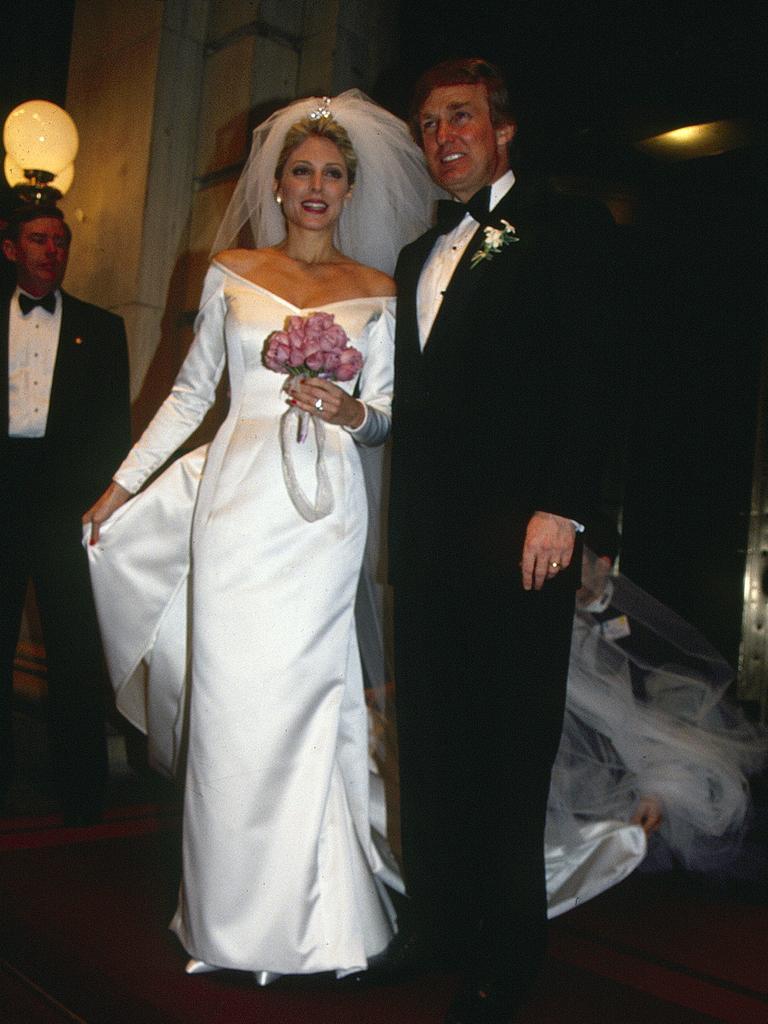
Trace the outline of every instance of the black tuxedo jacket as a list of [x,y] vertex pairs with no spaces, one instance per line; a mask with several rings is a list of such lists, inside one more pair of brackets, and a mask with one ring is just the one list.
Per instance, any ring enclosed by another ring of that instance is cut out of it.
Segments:
[[515,184],[484,222],[498,228],[503,218],[513,225],[517,239],[475,267],[470,265],[484,238],[482,224],[470,242],[450,282],[423,353],[419,345],[416,304],[419,275],[439,233],[434,228],[402,251],[396,271],[398,298],[390,524],[390,567],[394,583],[422,573],[490,577],[517,575],[527,521],[535,510],[549,511],[584,523],[591,516],[597,492],[600,447],[594,424],[602,400],[600,379],[612,326],[610,294],[612,221],[604,207],[538,187]]
[[[69,515],[82,514],[104,490],[117,466],[130,447],[130,413],[127,344],[123,320],[114,314],[62,292],[62,318],[43,451],[45,471],[40,476],[39,491],[51,508]],[[0,437],[0,463],[4,477],[19,470],[18,451],[12,460],[8,438],[8,332],[10,294],[0,298],[0,414],[4,428]],[[13,495],[13,479],[9,479],[7,493]]]

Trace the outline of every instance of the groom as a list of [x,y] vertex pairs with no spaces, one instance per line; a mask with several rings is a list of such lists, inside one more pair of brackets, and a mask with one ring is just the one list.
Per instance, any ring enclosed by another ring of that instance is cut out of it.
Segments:
[[550,773],[561,729],[575,590],[579,582],[579,531],[591,515],[598,475],[592,414],[597,378],[593,364],[608,325],[605,262],[612,224],[604,208],[517,181],[507,155],[516,130],[501,75],[490,63],[474,59],[445,62],[424,74],[416,87],[411,126],[434,180],[456,200],[441,204],[440,224],[402,251],[396,274],[398,288],[390,556],[395,595],[397,711],[400,740],[404,869],[419,926],[443,960],[459,970],[465,981],[446,1017],[446,1024],[511,1021],[544,958],[546,931],[543,832]]

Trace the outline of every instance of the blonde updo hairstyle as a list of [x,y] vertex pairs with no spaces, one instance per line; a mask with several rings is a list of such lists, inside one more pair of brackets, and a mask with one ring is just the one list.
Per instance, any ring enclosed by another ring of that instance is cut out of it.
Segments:
[[295,123],[288,129],[279,155],[274,174],[275,180],[279,182],[292,151],[310,137],[315,136],[327,139],[335,144],[341,153],[346,167],[349,186],[354,184],[357,167],[357,157],[346,129],[332,115],[314,120],[308,116]]
[[334,97],[313,96],[301,98],[272,113],[253,130],[252,146],[212,245],[212,254],[236,247],[270,248],[286,238],[286,223],[282,207],[275,200],[293,149],[310,137],[329,138],[338,148],[340,162],[346,165],[348,184],[354,183],[355,200],[346,203],[336,223],[335,246],[349,258],[392,275],[401,248],[424,232],[432,222],[434,201],[441,193],[428,176],[423,156],[400,119],[366,97],[360,90],[350,89]]

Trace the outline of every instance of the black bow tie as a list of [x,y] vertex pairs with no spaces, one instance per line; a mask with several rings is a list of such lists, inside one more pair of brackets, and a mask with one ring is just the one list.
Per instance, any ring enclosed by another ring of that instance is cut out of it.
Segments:
[[452,230],[463,220],[464,216],[468,213],[479,223],[484,222],[489,210],[491,187],[486,186],[473,195],[466,204],[452,200],[439,200],[437,206],[437,223],[440,233],[444,234]]
[[33,297],[19,291],[19,304],[22,314],[26,315],[37,306],[40,306],[52,315],[55,311],[56,307],[56,297],[54,292],[49,293],[39,298]]

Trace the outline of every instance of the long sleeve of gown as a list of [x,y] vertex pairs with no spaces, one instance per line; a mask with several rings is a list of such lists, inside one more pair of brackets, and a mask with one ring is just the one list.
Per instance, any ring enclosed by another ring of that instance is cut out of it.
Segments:
[[369,446],[381,445],[389,435],[391,424],[391,410],[394,375],[394,349],[395,299],[386,299],[383,303],[381,315],[368,324],[369,352],[361,375],[359,399],[364,403],[365,417],[362,424],[354,429],[348,429],[348,433],[359,443]]
[[226,306],[223,290],[223,272],[213,265],[206,275],[198,314],[195,323],[195,337],[170,393],[163,403],[142,435],[112,478],[131,493],[136,493],[144,483],[197,428],[215,399],[216,389],[225,365],[224,321]]

